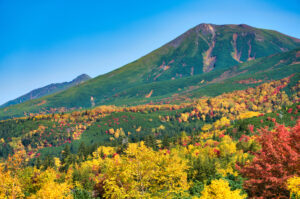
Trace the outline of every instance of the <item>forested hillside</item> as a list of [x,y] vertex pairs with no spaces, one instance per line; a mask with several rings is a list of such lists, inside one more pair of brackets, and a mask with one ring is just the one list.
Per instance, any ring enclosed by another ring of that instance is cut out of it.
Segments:
[[[172,104],[149,104],[134,106],[101,106],[88,110],[48,114],[40,114],[0,121],[0,154],[3,160],[0,167],[0,196],[16,198],[42,198],[46,196],[50,198],[211,198],[245,198],[249,197],[278,198],[299,198],[300,114],[300,88],[299,73],[295,73],[279,80],[271,81],[245,89],[221,94],[214,97],[204,96],[188,100],[184,103]],[[239,84],[254,83],[260,79],[240,79]]]

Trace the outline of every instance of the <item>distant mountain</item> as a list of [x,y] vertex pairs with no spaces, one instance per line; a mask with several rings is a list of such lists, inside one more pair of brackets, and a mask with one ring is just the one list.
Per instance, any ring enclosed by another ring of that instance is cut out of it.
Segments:
[[13,100],[9,101],[6,103],[0,106],[1,108],[10,106],[16,104],[22,103],[29,100],[41,98],[41,97],[58,92],[82,83],[90,79],[91,79],[91,77],[85,74],[82,74],[71,81],[69,82],[57,83],[53,83],[44,87],[33,90],[26,94]]
[[[186,32],[177,38],[154,51],[137,60],[107,74],[101,75],[82,84],[48,96],[35,100],[28,101],[24,103],[4,109],[0,109],[0,118],[6,118],[14,116],[19,116],[26,112],[43,112],[52,108],[89,108],[93,104],[99,105],[104,104],[114,104],[123,105],[141,103],[146,103],[151,101],[159,100],[164,97],[171,97],[174,93],[190,92],[198,90],[203,95],[213,95],[251,85],[245,84],[235,84],[228,87],[224,84],[220,85],[220,81],[232,78],[242,77],[253,78],[257,76],[256,72],[262,75],[274,74],[274,77],[263,78],[259,82],[261,83],[270,79],[274,79],[299,71],[299,61],[298,50],[290,51],[300,46],[300,40],[280,33],[272,30],[260,29],[243,24],[239,25],[226,25],[200,24]],[[229,74],[235,69],[239,71],[240,67],[249,67],[249,69],[242,70],[237,73]],[[284,61],[278,60],[282,55]],[[218,89],[212,85],[222,86]],[[265,72],[260,70],[265,68]],[[292,62],[297,64],[290,65]],[[93,102],[90,101],[93,96]],[[276,74],[272,72],[276,70]]]

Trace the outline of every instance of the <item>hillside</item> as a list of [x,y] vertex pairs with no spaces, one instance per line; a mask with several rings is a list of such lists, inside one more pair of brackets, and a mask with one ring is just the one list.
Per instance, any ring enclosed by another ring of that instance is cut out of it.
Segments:
[[[210,88],[218,86],[224,79],[245,78],[256,78],[255,70],[266,69],[260,73],[261,82],[268,79],[263,77],[264,73],[269,74],[269,79],[276,79],[283,77],[282,72],[286,75],[296,72],[299,69],[297,61],[289,67],[292,62],[299,59],[296,55],[297,51],[285,52],[300,46],[299,39],[293,38],[271,30],[260,29],[245,25],[224,25],[200,24],[158,49],[139,59],[105,75],[101,75],[82,84],[59,93],[50,95],[37,100],[32,100],[16,106],[12,106],[4,109],[0,109],[0,118],[8,118],[14,116],[20,116],[27,112],[45,112],[54,111],[58,109],[65,110],[80,108],[89,108],[94,103],[97,105],[114,103],[123,104],[142,103],[160,99],[164,97],[168,97],[183,90],[189,92],[197,89],[205,95],[216,95],[224,91]],[[223,84],[225,90],[229,91],[250,86],[247,84]],[[251,68],[251,73],[246,70],[239,69],[247,66]],[[283,62],[280,62],[280,56],[287,56]],[[274,58],[265,56],[276,54]],[[294,55],[288,59],[289,53]],[[238,70],[233,74],[229,71]],[[285,65],[289,70],[283,69]],[[260,57],[266,57],[262,61]],[[90,102],[92,96],[94,101]],[[273,78],[273,73],[276,73]]]
[[71,81],[69,82],[57,83],[53,83],[49,85],[45,86],[41,88],[35,89],[26,94],[19,97],[13,100],[7,102],[0,106],[0,108],[2,108],[7,107],[12,105],[21,103],[25,102],[29,100],[41,98],[41,97],[62,91],[67,89],[73,86],[78,85],[92,78],[85,74],[81,74],[83,75],[80,75]]
[[[222,94],[215,97],[202,97],[190,103],[155,105],[143,105],[127,107],[101,106],[89,110],[25,117],[0,121],[0,177],[3,187],[0,193],[8,195],[18,195],[22,198],[41,198],[46,195],[55,198],[108,198],[185,198],[208,198],[223,197],[241,199],[258,197],[267,198],[297,196],[299,166],[300,112],[300,86],[299,73],[279,80],[269,82],[247,89]],[[253,82],[258,80],[239,80],[238,84]],[[16,190],[11,192],[6,190]]]

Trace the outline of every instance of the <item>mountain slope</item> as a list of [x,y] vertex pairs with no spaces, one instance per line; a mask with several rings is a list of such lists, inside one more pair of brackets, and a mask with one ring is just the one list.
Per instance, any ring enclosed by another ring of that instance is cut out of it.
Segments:
[[[108,97],[101,101],[101,104],[130,105],[142,104],[151,102],[156,103],[171,103],[182,102],[203,96],[214,96],[219,95],[225,92],[230,92],[234,90],[240,90],[255,86],[262,83],[280,79],[291,75],[295,75],[291,79],[291,85],[297,83],[300,78],[300,48],[298,48],[287,52],[279,53],[247,62],[239,64],[228,69],[219,69],[211,72],[174,80],[168,80],[139,85],[125,89],[120,92],[115,92],[114,96]],[[49,109],[43,105],[39,105],[40,101],[50,99],[52,103],[57,101],[61,98],[65,99],[65,103],[72,103],[73,99],[65,96],[65,92],[56,94],[39,99],[30,101],[3,109],[0,109],[0,118],[4,119],[17,116],[22,116],[24,112],[34,112],[39,111],[46,114],[52,105],[50,104]],[[77,88],[74,87],[69,89],[67,93],[71,93],[76,92]],[[86,86],[91,85],[86,82],[81,86]],[[93,79],[89,81],[96,81]],[[67,109],[60,109],[64,111]]]
[[117,93],[109,99],[102,101],[102,103],[115,104],[119,105],[126,104],[136,104],[154,102],[176,102],[176,100],[186,100],[182,98],[190,97],[189,98],[205,96],[215,96],[227,92],[244,89],[255,86],[262,83],[280,79],[294,74],[295,75],[292,79],[296,82],[300,77],[300,48],[295,49],[287,52],[272,55],[236,65],[230,68],[216,70],[209,73],[200,74],[175,80],[168,80],[141,85],[126,89],[119,93]]
[[16,104],[22,103],[29,100],[41,98],[41,97],[61,91],[76,85],[78,85],[92,78],[85,74],[82,74],[71,81],[69,82],[57,83],[53,83],[49,85],[45,86],[41,88],[35,89],[26,94],[19,97],[13,100],[9,101],[4,104],[0,106],[1,108],[9,106]]
[[[223,72],[237,65],[245,65],[255,62],[258,58],[290,50],[300,46],[300,40],[282,34],[275,31],[254,28],[246,25],[222,25],[200,24],[160,48],[137,60],[107,74],[101,75],[78,86],[73,87],[62,92],[50,95],[37,100],[32,100],[16,106],[12,106],[5,109],[0,109],[0,118],[5,118],[13,116],[19,116],[26,112],[33,112],[46,111],[52,108],[58,108],[62,107],[71,108],[87,108],[91,107],[91,98],[92,96],[96,105],[114,103],[123,104],[134,103],[134,100],[147,102],[155,98],[159,99],[172,93],[176,93],[178,89],[185,89],[180,85],[191,86],[196,82],[202,81],[203,76],[209,79],[216,77],[221,76]],[[214,95],[214,91],[210,91],[209,94]],[[252,72],[251,76],[256,76]],[[269,61],[270,64],[275,61]],[[44,101],[42,105],[39,104]]]

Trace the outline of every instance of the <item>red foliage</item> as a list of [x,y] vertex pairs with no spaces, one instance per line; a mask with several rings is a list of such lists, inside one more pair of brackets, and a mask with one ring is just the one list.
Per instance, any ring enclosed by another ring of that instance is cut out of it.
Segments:
[[250,124],[249,123],[248,128],[252,134],[254,131],[254,125]]
[[243,141],[244,142],[248,142],[250,139],[250,137],[246,135],[243,134],[240,138],[239,141],[242,142]]
[[214,149],[214,154],[215,152],[218,157],[220,156],[220,150],[216,149]]
[[296,125],[293,129],[289,129],[283,125],[277,125],[274,132],[267,129],[262,129],[258,131],[262,134],[257,138],[262,147],[261,151],[255,154],[253,161],[249,164],[243,165],[237,165],[237,168],[247,179],[244,184],[245,189],[248,190],[250,197],[277,198],[289,198],[289,193],[286,189],[286,183],[287,179],[295,175],[300,175],[300,163],[299,165],[300,157],[300,120],[298,120]]

